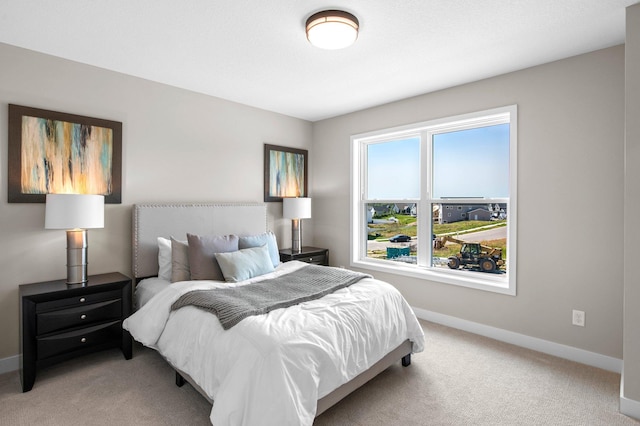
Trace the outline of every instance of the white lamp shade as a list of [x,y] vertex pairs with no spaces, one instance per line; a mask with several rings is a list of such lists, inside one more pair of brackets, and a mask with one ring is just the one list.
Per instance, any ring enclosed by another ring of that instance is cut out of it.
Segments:
[[302,219],[311,218],[311,198],[283,198],[283,217],[291,219]]
[[79,229],[100,228],[104,228],[104,196],[100,195],[76,194],[46,194],[45,229]]

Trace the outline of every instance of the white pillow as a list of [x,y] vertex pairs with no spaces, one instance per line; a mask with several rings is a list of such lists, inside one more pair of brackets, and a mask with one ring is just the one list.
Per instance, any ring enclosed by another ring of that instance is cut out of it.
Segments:
[[268,273],[274,270],[273,264],[269,252],[268,244],[258,247],[242,249],[233,252],[219,253],[214,253],[226,282],[237,282]]
[[171,281],[172,267],[171,244],[171,240],[163,237],[157,237],[158,249],[158,262],[159,268],[158,273],[158,277],[162,279],[167,281]]
[[[171,282],[191,279],[189,278],[188,263],[186,267],[186,275],[184,272],[183,262],[178,262],[179,270],[177,273],[180,279],[174,278],[173,264],[176,263],[176,257],[187,259],[186,254],[186,250],[187,242],[175,240],[173,238],[169,239],[161,237],[157,237],[158,249],[158,264],[159,268],[158,273],[158,278]],[[177,249],[180,253],[184,252],[184,256],[176,256],[173,249],[172,240],[177,241],[179,246]]]

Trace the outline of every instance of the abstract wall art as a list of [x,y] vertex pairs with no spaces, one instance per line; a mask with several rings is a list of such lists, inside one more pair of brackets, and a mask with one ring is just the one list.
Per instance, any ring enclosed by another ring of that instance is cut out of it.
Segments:
[[99,194],[105,196],[105,203],[121,203],[121,175],[122,123],[118,122],[9,104],[8,188],[8,203],[43,203],[47,193]]
[[308,151],[305,150],[265,144],[264,147],[264,202],[281,201],[283,197],[308,197],[307,166],[307,161]]

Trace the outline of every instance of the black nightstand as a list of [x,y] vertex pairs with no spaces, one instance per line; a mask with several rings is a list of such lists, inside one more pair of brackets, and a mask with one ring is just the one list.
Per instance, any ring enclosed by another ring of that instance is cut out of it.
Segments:
[[122,329],[122,321],[130,315],[132,310],[132,283],[130,278],[119,272],[89,276],[87,286],[69,286],[62,280],[19,285],[20,303],[20,347],[22,355],[20,363],[20,369],[23,392],[31,390],[35,381],[36,370],[77,356],[113,347],[119,347],[127,360],[132,358],[132,339],[129,333]]
[[291,249],[283,249],[279,250],[281,262],[296,260],[312,264],[328,266],[329,264],[329,251],[328,249],[313,247],[302,247],[300,253],[294,252],[293,254]]

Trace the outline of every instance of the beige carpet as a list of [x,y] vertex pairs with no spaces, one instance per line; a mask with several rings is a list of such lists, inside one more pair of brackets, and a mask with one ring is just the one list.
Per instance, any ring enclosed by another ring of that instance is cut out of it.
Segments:
[[[618,413],[620,375],[512,346],[471,334],[430,323],[422,322],[427,338],[426,351],[413,356],[412,365],[406,369],[396,364],[319,417],[314,425],[356,425],[363,426],[394,425],[636,425],[640,423]],[[210,406],[191,386],[175,387],[173,372],[154,351],[135,345],[133,359],[127,362],[116,349],[87,356],[39,371],[33,391],[22,394],[17,372],[0,375],[0,425],[207,425]]]

